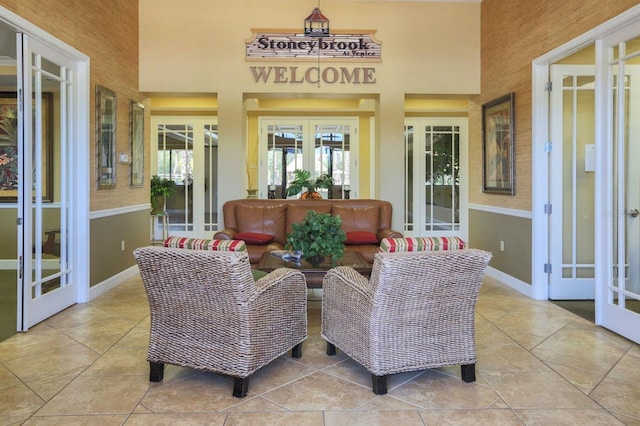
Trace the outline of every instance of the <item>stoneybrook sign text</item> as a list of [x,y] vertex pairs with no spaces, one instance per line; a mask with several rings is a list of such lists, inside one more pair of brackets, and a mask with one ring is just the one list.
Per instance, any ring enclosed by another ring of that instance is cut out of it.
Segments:
[[373,39],[372,34],[363,33],[359,34],[333,34],[328,37],[310,37],[303,34],[292,32],[269,33],[265,31],[254,30],[254,37],[246,42],[246,61],[298,61],[302,62],[317,61],[317,65],[308,67],[290,66],[251,66],[250,71],[255,83],[298,84],[317,84],[321,82],[329,84],[376,84],[375,67],[331,66],[320,65],[320,60],[329,60],[333,62],[381,62],[381,43]]

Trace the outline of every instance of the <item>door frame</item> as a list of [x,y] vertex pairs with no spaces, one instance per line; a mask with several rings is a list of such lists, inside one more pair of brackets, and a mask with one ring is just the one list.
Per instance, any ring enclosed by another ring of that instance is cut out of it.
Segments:
[[[469,140],[468,117],[463,116],[453,117],[405,117],[405,130],[408,125],[414,125],[414,181],[413,190],[414,210],[413,231],[402,230],[407,236],[457,236],[468,242],[469,217],[468,200],[469,173],[468,148]],[[424,125],[439,126],[458,126],[460,138],[459,143],[459,197],[458,201],[459,215],[459,229],[442,231],[423,231],[425,213],[423,199],[424,192],[421,190],[424,178],[416,185],[415,176],[425,176],[425,165],[423,161],[423,149],[419,155],[415,147],[424,148]]]
[[[532,298],[539,300],[547,300],[549,295],[549,277],[545,270],[545,266],[549,261],[549,218],[544,209],[545,204],[549,203],[549,157],[546,151],[546,144],[550,140],[549,105],[549,92],[545,89],[550,77],[550,65],[594,43],[608,34],[615,32],[620,28],[640,20],[640,5],[636,5],[614,18],[537,58],[532,63],[532,211]],[[602,248],[596,242],[596,289],[599,285],[598,268],[599,252]],[[602,129],[604,118],[596,114],[596,129]],[[598,108],[598,93],[596,89],[596,108]],[[596,324],[599,324],[599,316],[596,310]],[[596,212],[602,207],[598,205],[596,200]],[[596,192],[601,190],[596,182]],[[602,137],[596,133],[596,140]],[[598,72],[596,68],[596,80]]]
[[[26,34],[30,38],[46,45],[76,64],[71,70],[74,74],[75,80],[71,94],[71,101],[74,107],[69,113],[72,125],[68,130],[69,138],[74,141],[73,152],[69,152],[66,165],[74,170],[76,178],[71,180],[68,187],[71,194],[69,210],[70,221],[69,234],[69,245],[77,248],[69,253],[68,261],[71,272],[70,279],[76,282],[75,303],[83,303],[89,301],[89,257],[90,237],[89,233],[90,169],[89,165],[90,151],[90,84],[90,57],[70,46],[21,17],[1,6],[0,7],[0,19],[16,31]],[[17,316],[17,331],[27,331],[29,327],[27,320],[28,312],[25,296],[30,288],[18,279],[17,286],[18,297]],[[18,224],[18,235],[24,235],[24,229],[30,229],[31,223]],[[22,244],[21,251],[22,257],[26,252],[31,257],[31,250]],[[24,71],[18,62],[17,75],[21,76]],[[30,69],[25,72],[30,76]]]
[[[266,162],[268,147],[264,139],[268,137],[267,127],[271,124],[298,124],[302,126],[303,140],[303,146],[315,148],[315,124],[346,124],[350,126],[350,142],[349,146],[350,158],[350,173],[351,198],[360,198],[359,178],[360,174],[360,134],[358,117],[337,115],[327,116],[277,116],[259,115],[258,120],[258,132],[259,136],[258,145],[258,198],[266,198],[268,193],[267,182],[268,171]],[[303,157],[303,168],[312,171],[313,157]]]

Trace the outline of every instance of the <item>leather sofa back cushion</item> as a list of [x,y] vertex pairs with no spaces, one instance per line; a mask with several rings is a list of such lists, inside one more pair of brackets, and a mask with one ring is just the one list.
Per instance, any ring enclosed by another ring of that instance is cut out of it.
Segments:
[[248,232],[252,233],[269,234],[274,236],[274,241],[279,243],[284,244],[285,240],[285,236],[284,232],[285,226],[285,213],[287,208],[285,204],[280,205],[268,206],[238,205],[236,209],[236,216],[238,232]]
[[334,205],[332,209],[333,216],[340,216],[342,220],[342,228],[344,232],[359,231],[366,231],[377,235],[379,228],[379,206],[365,207],[347,207],[336,205]]
[[318,205],[310,207],[302,205],[288,205],[287,208],[286,228],[285,229],[286,234],[293,232],[292,223],[301,223],[305,216],[308,210],[313,210],[319,213],[331,213],[333,207],[329,204],[325,205]]

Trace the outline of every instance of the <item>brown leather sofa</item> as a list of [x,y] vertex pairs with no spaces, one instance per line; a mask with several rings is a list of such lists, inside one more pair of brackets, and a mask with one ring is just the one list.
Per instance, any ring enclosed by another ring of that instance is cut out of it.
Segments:
[[246,242],[251,264],[257,264],[264,252],[283,249],[286,242],[286,235],[292,231],[292,224],[301,222],[308,210],[340,216],[342,220],[342,228],[347,234],[345,250],[360,251],[369,262],[373,263],[373,255],[379,251],[380,241],[384,238],[400,238],[402,234],[391,229],[392,205],[386,201],[371,199],[334,200],[322,199],[316,200],[286,199],[239,199],[228,201],[223,205],[224,229],[213,234],[215,240],[242,239]]

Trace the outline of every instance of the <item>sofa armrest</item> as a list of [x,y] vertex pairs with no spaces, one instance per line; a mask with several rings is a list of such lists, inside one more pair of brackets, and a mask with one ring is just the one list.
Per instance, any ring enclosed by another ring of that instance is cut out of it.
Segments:
[[382,241],[385,238],[401,238],[403,237],[402,233],[389,229],[382,229],[380,230],[379,230],[377,235],[378,239],[378,241]]
[[228,228],[222,230],[215,233],[213,238],[215,239],[222,240],[233,240],[236,234],[238,233],[236,229]]

